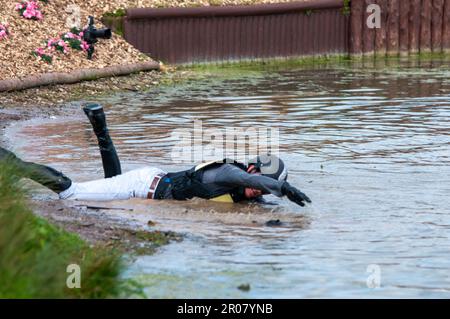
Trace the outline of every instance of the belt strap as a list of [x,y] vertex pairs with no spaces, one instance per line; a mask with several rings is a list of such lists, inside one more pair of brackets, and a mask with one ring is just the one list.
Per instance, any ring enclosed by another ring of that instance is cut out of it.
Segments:
[[150,187],[147,197],[149,199],[154,199],[155,193],[159,183],[160,182],[162,178],[166,176],[166,174],[162,173],[160,173],[156,175],[152,181]]

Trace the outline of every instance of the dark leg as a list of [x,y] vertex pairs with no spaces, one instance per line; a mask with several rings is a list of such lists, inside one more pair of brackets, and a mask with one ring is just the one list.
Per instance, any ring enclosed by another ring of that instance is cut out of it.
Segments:
[[17,157],[13,153],[6,150],[0,147],[0,162],[4,162],[9,164],[13,166],[17,173],[19,178],[24,177],[29,178],[59,194],[60,193],[68,189],[72,185],[72,181],[66,176],[60,172],[50,167],[34,163],[28,162],[23,161]]
[[83,110],[89,119],[92,125],[97,138],[102,160],[105,178],[113,177],[121,174],[121,168],[120,161],[109,133],[106,122],[106,118],[102,106],[95,104],[87,104],[83,109]]

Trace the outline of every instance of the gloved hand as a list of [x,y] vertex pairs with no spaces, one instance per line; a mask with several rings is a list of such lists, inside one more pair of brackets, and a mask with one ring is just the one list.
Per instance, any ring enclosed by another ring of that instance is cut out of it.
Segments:
[[281,189],[283,195],[287,196],[288,199],[293,202],[303,207],[305,206],[305,201],[309,203],[311,203],[311,201],[308,196],[307,196],[296,188],[292,186],[287,182],[284,182]]

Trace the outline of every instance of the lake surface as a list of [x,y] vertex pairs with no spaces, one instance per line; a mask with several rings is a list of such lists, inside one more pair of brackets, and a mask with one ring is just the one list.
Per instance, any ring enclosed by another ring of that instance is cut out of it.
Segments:
[[[135,207],[133,212],[112,211],[115,215],[146,225],[148,220],[156,221],[158,229],[171,229],[185,234],[184,241],[163,247],[156,255],[138,257],[126,274],[144,283],[148,297],[207,298],[318,298],[322,297],[393,298],[450,298],[450,61],[425,61],[328,65],[307,68],[288,66],[232,71],[227,70],[181,84],[160,87],[144,93],[129,92],[98,99],[105,106],[112,134],[125,170],[147,165],[159,166],[167,170],[187,169],[188,164],[174,163],[170,155],[176,142],[172,134],[177,128],[193,129],[194,120],[201,120],[206,128],[224,129],[228,127],[268,127],[279,129],[281,156],[289,166],[289,180],[312,198],[313,205],[302,208],[282,199],[268,198],[278,206],[216,204],[206,201],[149,203],[137,200],[111,204]],[[14,130],[10,137],[18,152],[26,158],[56,166],[78,181],[103,177],[95,139],[86,120],[80,112],[70,119],[30,123]],[[264,222],[278,218],[284,223],[279,227],[267,227]],[[247,292],[236,288],[247,283],[252,288]]]

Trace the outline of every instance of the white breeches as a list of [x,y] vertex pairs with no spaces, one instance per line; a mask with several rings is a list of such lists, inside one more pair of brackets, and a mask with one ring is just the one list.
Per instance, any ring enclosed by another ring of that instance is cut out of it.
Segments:
[[147,167],[139,169],[133,170],[123,174],[110,178],[81,183],[72,183],[71,187],[58,195],[61,199],[80,200],[105,201],[114,200],[124,200],[132,198],[147,198],[151,183],[158,173],[162,173],[166,174],[167,173],[155,167]]

